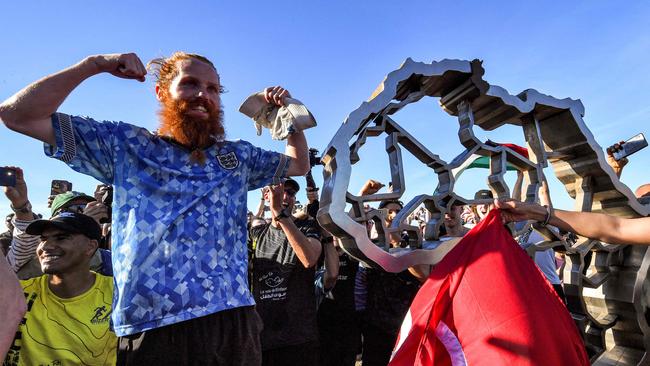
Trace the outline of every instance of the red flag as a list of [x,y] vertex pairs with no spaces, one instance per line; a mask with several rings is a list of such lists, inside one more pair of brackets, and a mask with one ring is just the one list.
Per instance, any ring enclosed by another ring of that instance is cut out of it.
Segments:
[[399,366],[522,365],[590,365],[582,340],[572,319],[564,305],[534,263],[516,243],[502,225],[499,211],[494,209],[483,221],[467,234],[453,250],[435,267],[415,298],[403,323],[389,366]]
[[496,143],[499,145],[507,147],[525,157],[528,158],[529,156],[527,148],[515,144],[509,143]]

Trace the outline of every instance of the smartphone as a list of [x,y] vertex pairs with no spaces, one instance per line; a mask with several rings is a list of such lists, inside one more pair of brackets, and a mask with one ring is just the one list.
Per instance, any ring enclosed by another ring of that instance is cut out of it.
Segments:
[[626,141],[621,145],[621,150],[614,152],[613,155],[614,159],[618,161],[619,160],[632,154],[648,146],[648,144],[642,132],[633,137]]
[[14,187],[16,184],[16,174],[15,170],[10,168],[0,167],[0,186],[7,186]]
[[56,195],[67,192],[72,190],[72,183],[68,181],[64,180],[52,180],[51,185],[51,195]]

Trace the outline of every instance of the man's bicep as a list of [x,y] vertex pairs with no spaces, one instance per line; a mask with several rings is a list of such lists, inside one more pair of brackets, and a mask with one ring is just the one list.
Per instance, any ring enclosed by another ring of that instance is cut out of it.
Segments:
[[290,157],[287,156],[288,161],[287,164],[288,166],[286,175],[287,177],[292,176],[302,176],[303,172],[299,165],[295,163],[295,160]]
[[23,122],[9,126],[10,125],[6,126],[17,132],[36,139],[48,144],[55,146],[56,144],[55,132],[52,126],[50,117],[41,119],[27,122]]

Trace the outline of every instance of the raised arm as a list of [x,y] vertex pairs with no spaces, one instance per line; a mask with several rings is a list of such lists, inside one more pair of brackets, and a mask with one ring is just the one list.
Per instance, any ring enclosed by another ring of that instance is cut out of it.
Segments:
[[285,234],[291,246],[299,260],[305,268],[310,268],[316,265],[321,254],[322,248],[320,241],[315,238],[306,236],[296,225],[292,217],[284,217],[277,220],[282,210],[282,197],[284,193],[283,184],[272,186],[269,187],[270,208],[274,222],[274,224],[278,224]]
[[286,155],[292,158],[291,164],[290,164],[287,175],[292,176],[303,176],[308,172],[310,167],[309,165],[308,148],[305,136],[302,131],[297,131],[289,136],[287,139],[287,143],[285,151],[285,155]]
[[[297,131],[288,136],[285,151],[285,155],[286,155],[292,158],[287,174],[289,176],[304,176],[310,169],[309,161],[308,146],[303,131]],[[264,92],[265,98],[268,103],[273,103],[279,106],[285,106],[284,98],[291,97],[289,91],[279,86],[274,87],[265,88]]]
[[522,171],[517,170],[517,178],[515,183],[513,187],[512,195],[512,199],[519,200],[524,200],[524,197],[522,197],[522,189],[524,177]]
[[323,232],[324,236],[322,242],[324,254],[324,264],[325,270],[324,277],[323,281],[325,290],[328,291],[334,288],[338,278],[340,265],[339,256],[336,248],[334,242],[337,239],[331,236],[331,234]]
[[104,72],[108,72],[118,77],[143,81],[146,73],[146,69],[138,57],[134,53],[128,54],[114,54],[90,56],[76,64],[54,74],[45,77],[29,85],[5,101],[0,106],[0,118],[8,128],[15,131],[37,139],[52,145],[56,144],[54,131],[51,125],[50,118],[73,90],[86,79],[94,75]]
[[11,207],[15,212],[13,236],[12,241],[7,253],[6,258],[12,269],[17,272],[23,265],[31,260],[36,254],[36,248],[40,241],[39,237],[25,233],[26,226],[34,220],[34,217],[28,197],[28,190],[22,169],[15,167],[10,167],[15,171],[16,183],[14,187],[4,187],[4,192],[7,198],[11,202]]

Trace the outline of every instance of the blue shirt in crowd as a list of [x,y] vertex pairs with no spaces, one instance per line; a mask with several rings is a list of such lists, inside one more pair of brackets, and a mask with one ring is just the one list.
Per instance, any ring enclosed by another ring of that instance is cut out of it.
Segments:
[[224,310],[254,304],[247,281],[246,215],[247,211],[247,192],[278,181],[286,175],[289,158],[282,154],[263,150],[245,141],[225,141],[204,149],[206,160],[204,165],[191,162],[188,150],[142,128],[121,122],[98,122],[88,118],[56,113],[52,117],[57,146],[45,145],[46,155],[62,160],[75,170],[115,187],[112,220],[112,257],[115,285],[112,320],[115,332],[119,337],[203,316]]

